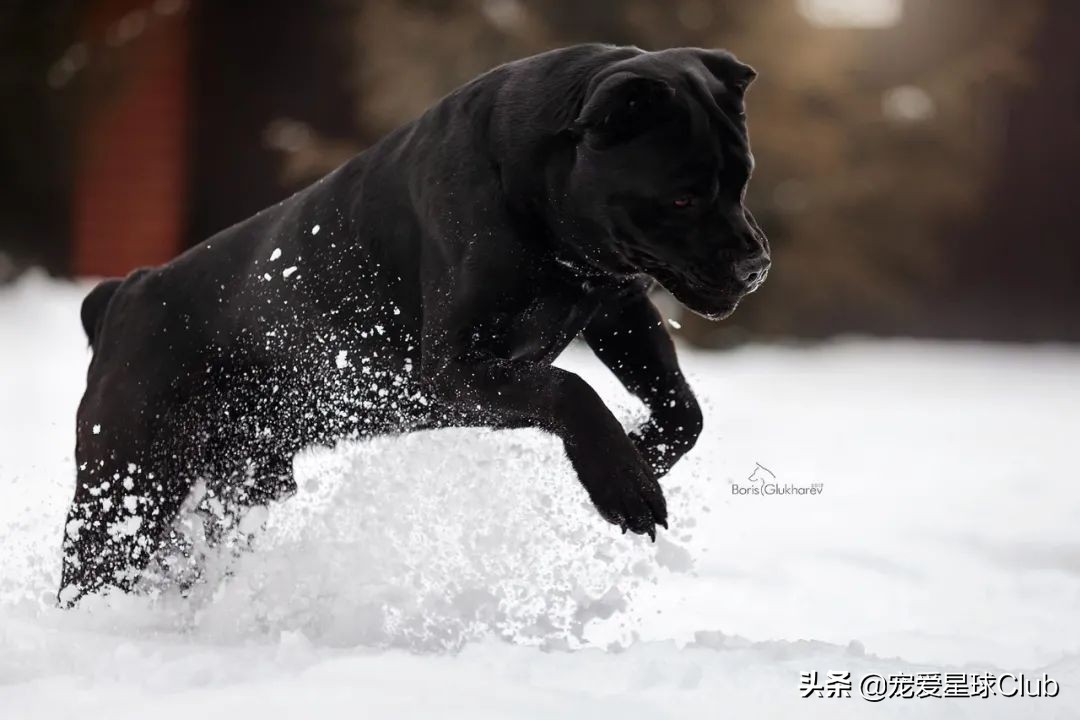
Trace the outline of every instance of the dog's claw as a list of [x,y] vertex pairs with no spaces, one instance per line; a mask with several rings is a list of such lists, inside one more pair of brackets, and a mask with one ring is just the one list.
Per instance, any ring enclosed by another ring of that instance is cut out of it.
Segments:
[[574,463],[584,465],[579,474],[597,509],[605,520],[619,527],[623,536],[629,532],[640,535],[648,535],[655,543],[657,530],[656,525],[663,524],[666,529],[667,511],[662,488],[636,453],[632,451],[619,458],[619,464],[613,470],[603,466],[603,473],[583,472],[596,468],[591,463],[587,465],[580,461]]
[[668,523],[666,519],[666,518],[658,521],[658,524],[662,526],[665,530],[669,530]]

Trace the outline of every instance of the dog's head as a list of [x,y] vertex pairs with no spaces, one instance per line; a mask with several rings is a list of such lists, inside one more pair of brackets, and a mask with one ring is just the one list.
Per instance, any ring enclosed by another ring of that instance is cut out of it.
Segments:
[[742,202],[753,167],[744,114],[744,93],[757,73],[725,51],[681,49],[641,54],[614,64],[592,79],[581,111],[571,129],[577,141],[568,189],[577,211],[602,229],[619,261],[654,277],[689,308],[712,319],[730,315],[742,297],[760,287],[771,265],[767,239]]

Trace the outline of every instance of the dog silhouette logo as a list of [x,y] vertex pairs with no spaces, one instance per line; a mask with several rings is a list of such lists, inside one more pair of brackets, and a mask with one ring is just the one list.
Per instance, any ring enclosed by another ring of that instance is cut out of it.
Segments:
[[755,468],[748,477],[748,482],[765,482],[776,479],[775,473],[759,463],[755,463]]

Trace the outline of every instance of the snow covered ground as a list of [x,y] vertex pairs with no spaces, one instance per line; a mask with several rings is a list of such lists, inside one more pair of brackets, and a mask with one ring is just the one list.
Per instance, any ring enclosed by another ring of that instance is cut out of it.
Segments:
[[[0,718],[381,717],[851,717],[1080,718],[1080,475],[1075,466],[1080,414],[1080,348],[854,341],[811,347],[753,346],[723,354],[683,352],[684,364],[707,407],[707,430],[699,446],[663,481],[672,506],[671,529],[654,545],[603,524],[590,509],[557,443],[537,431],[446,430],[309,451],[297,459],[301,493],[273,509],[256,551],[234,562],[231,578],[186,598],[108,597],[65,613],[54,608],[61,527],[72,484],[73,418],[87,358],[76,307],[85,288],[30,276],[0,291]],[[858,681],[866,673],[1046,672],[1061,685],[1057,698],[892,699],[873,704],[859,698]],[[559,363],[585,375],[629,424],[641,411],[584,349],[572,348]],[[851,671],[855,684],[851,699],[800,698],[800,672]],[[768,483],[821,488],[815,495],[733,494],[733,485],[758,489]]]

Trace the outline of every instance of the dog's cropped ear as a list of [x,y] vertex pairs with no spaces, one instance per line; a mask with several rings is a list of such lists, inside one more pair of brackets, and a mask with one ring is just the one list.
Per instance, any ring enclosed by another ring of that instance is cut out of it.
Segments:
[[746,90],[757,76],[757,72],[750,66],[737,60],[733,54],[724,50],[704,51],[701,58],[703,64],[710,73],[724,84],[725,88],[738,97],[742,97]]
[[671,102],[675,95],[675,89],[663,80],[646,77],[629,72],[621,72],[604,79],[589,95],[571,129],[577,135],[587,135],[597,146],[609,146],[628,141],[657,124],[668,114]]

